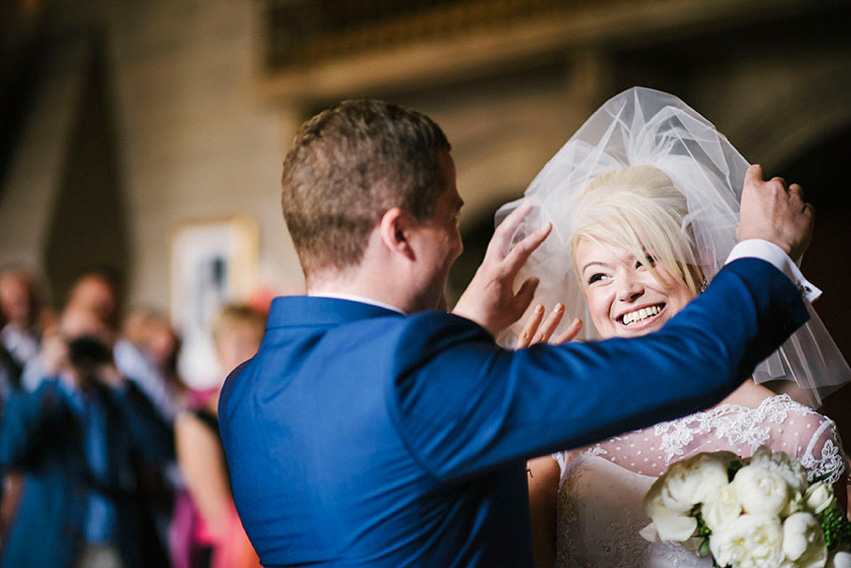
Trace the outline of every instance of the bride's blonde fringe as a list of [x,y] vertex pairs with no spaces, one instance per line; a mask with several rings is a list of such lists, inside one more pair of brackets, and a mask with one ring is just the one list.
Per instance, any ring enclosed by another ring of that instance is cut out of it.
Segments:
[[626,167],[605,173],[592,180],[586,187],[572,213],[570,226],[574,228],[570,246],[573,258],[577,244],[581,238],[610,243],[623,248],[637,259],[643,259],[652,275],[661,283],[668,284],[654,267],[662,266],[676,282],[688,288],[695,296],[699,293],[703,277],[696,258],[694,237],[690,226],[685,221],[688,210],[686,199],[664,172],[654,166],[640,165]]

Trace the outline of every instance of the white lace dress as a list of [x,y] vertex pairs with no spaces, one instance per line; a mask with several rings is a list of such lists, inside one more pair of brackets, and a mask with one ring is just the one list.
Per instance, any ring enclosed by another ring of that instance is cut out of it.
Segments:
[[811,478],[827,473],[831,482],[839,480],[845,468],[845,461],[833,421],[794,401],[785,394],[765,399],[757,409],[729,404],[612,438],[589,447],[554,455],[562,471],[558,496],[557,568],[657,568],[712,567],[711,560],[700,558],[675,543],[648,543],[637,533],[650,522],[643,512],[643,498],[652,483],[673,462],[701,452],[725,450],[749,457],[763,443],[774,450],[782,450],[801,461]]

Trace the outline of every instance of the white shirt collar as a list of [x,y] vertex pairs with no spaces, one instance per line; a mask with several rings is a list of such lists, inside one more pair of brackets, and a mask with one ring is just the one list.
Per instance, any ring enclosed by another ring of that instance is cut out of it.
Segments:
[[397,307],[391,305],[374,299],[352,294],[325,292],[316,292],[314,293],[308,293],[308,296],[313,297],[321,297],[348,300],[363,303],[379,307],[393,311],[406,316],[405,312]]

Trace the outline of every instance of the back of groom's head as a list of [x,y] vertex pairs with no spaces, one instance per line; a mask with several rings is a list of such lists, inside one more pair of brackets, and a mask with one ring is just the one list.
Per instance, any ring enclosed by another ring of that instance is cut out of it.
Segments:
[[282,208],[287,225],[306,277],[321,270],[342,270],[360,263],[370,234],[385,212],[395,206],[409,212],[420,222],[432,216],[436,201],[446,184],[440,165],[440,155],[450,151],[451,147],[444,133],[434,121],[418,112],[378,100],[355,100],[343,102],[316,115],[301,126],[284,160],[282,180]]

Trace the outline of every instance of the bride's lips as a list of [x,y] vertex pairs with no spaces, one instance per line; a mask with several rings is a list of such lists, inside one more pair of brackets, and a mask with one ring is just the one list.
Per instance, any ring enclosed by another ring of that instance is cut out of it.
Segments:
[[[648,304],[629,309],[616,316],[615,321],[625,329],[632,330],[641,329],[653,324],[656,321],[665,313],[666,303],[660,302],[658,303]],[[640,314],[642,310],[646,310],[644,314]],[[631,322],[626,324],[625,318]]]

